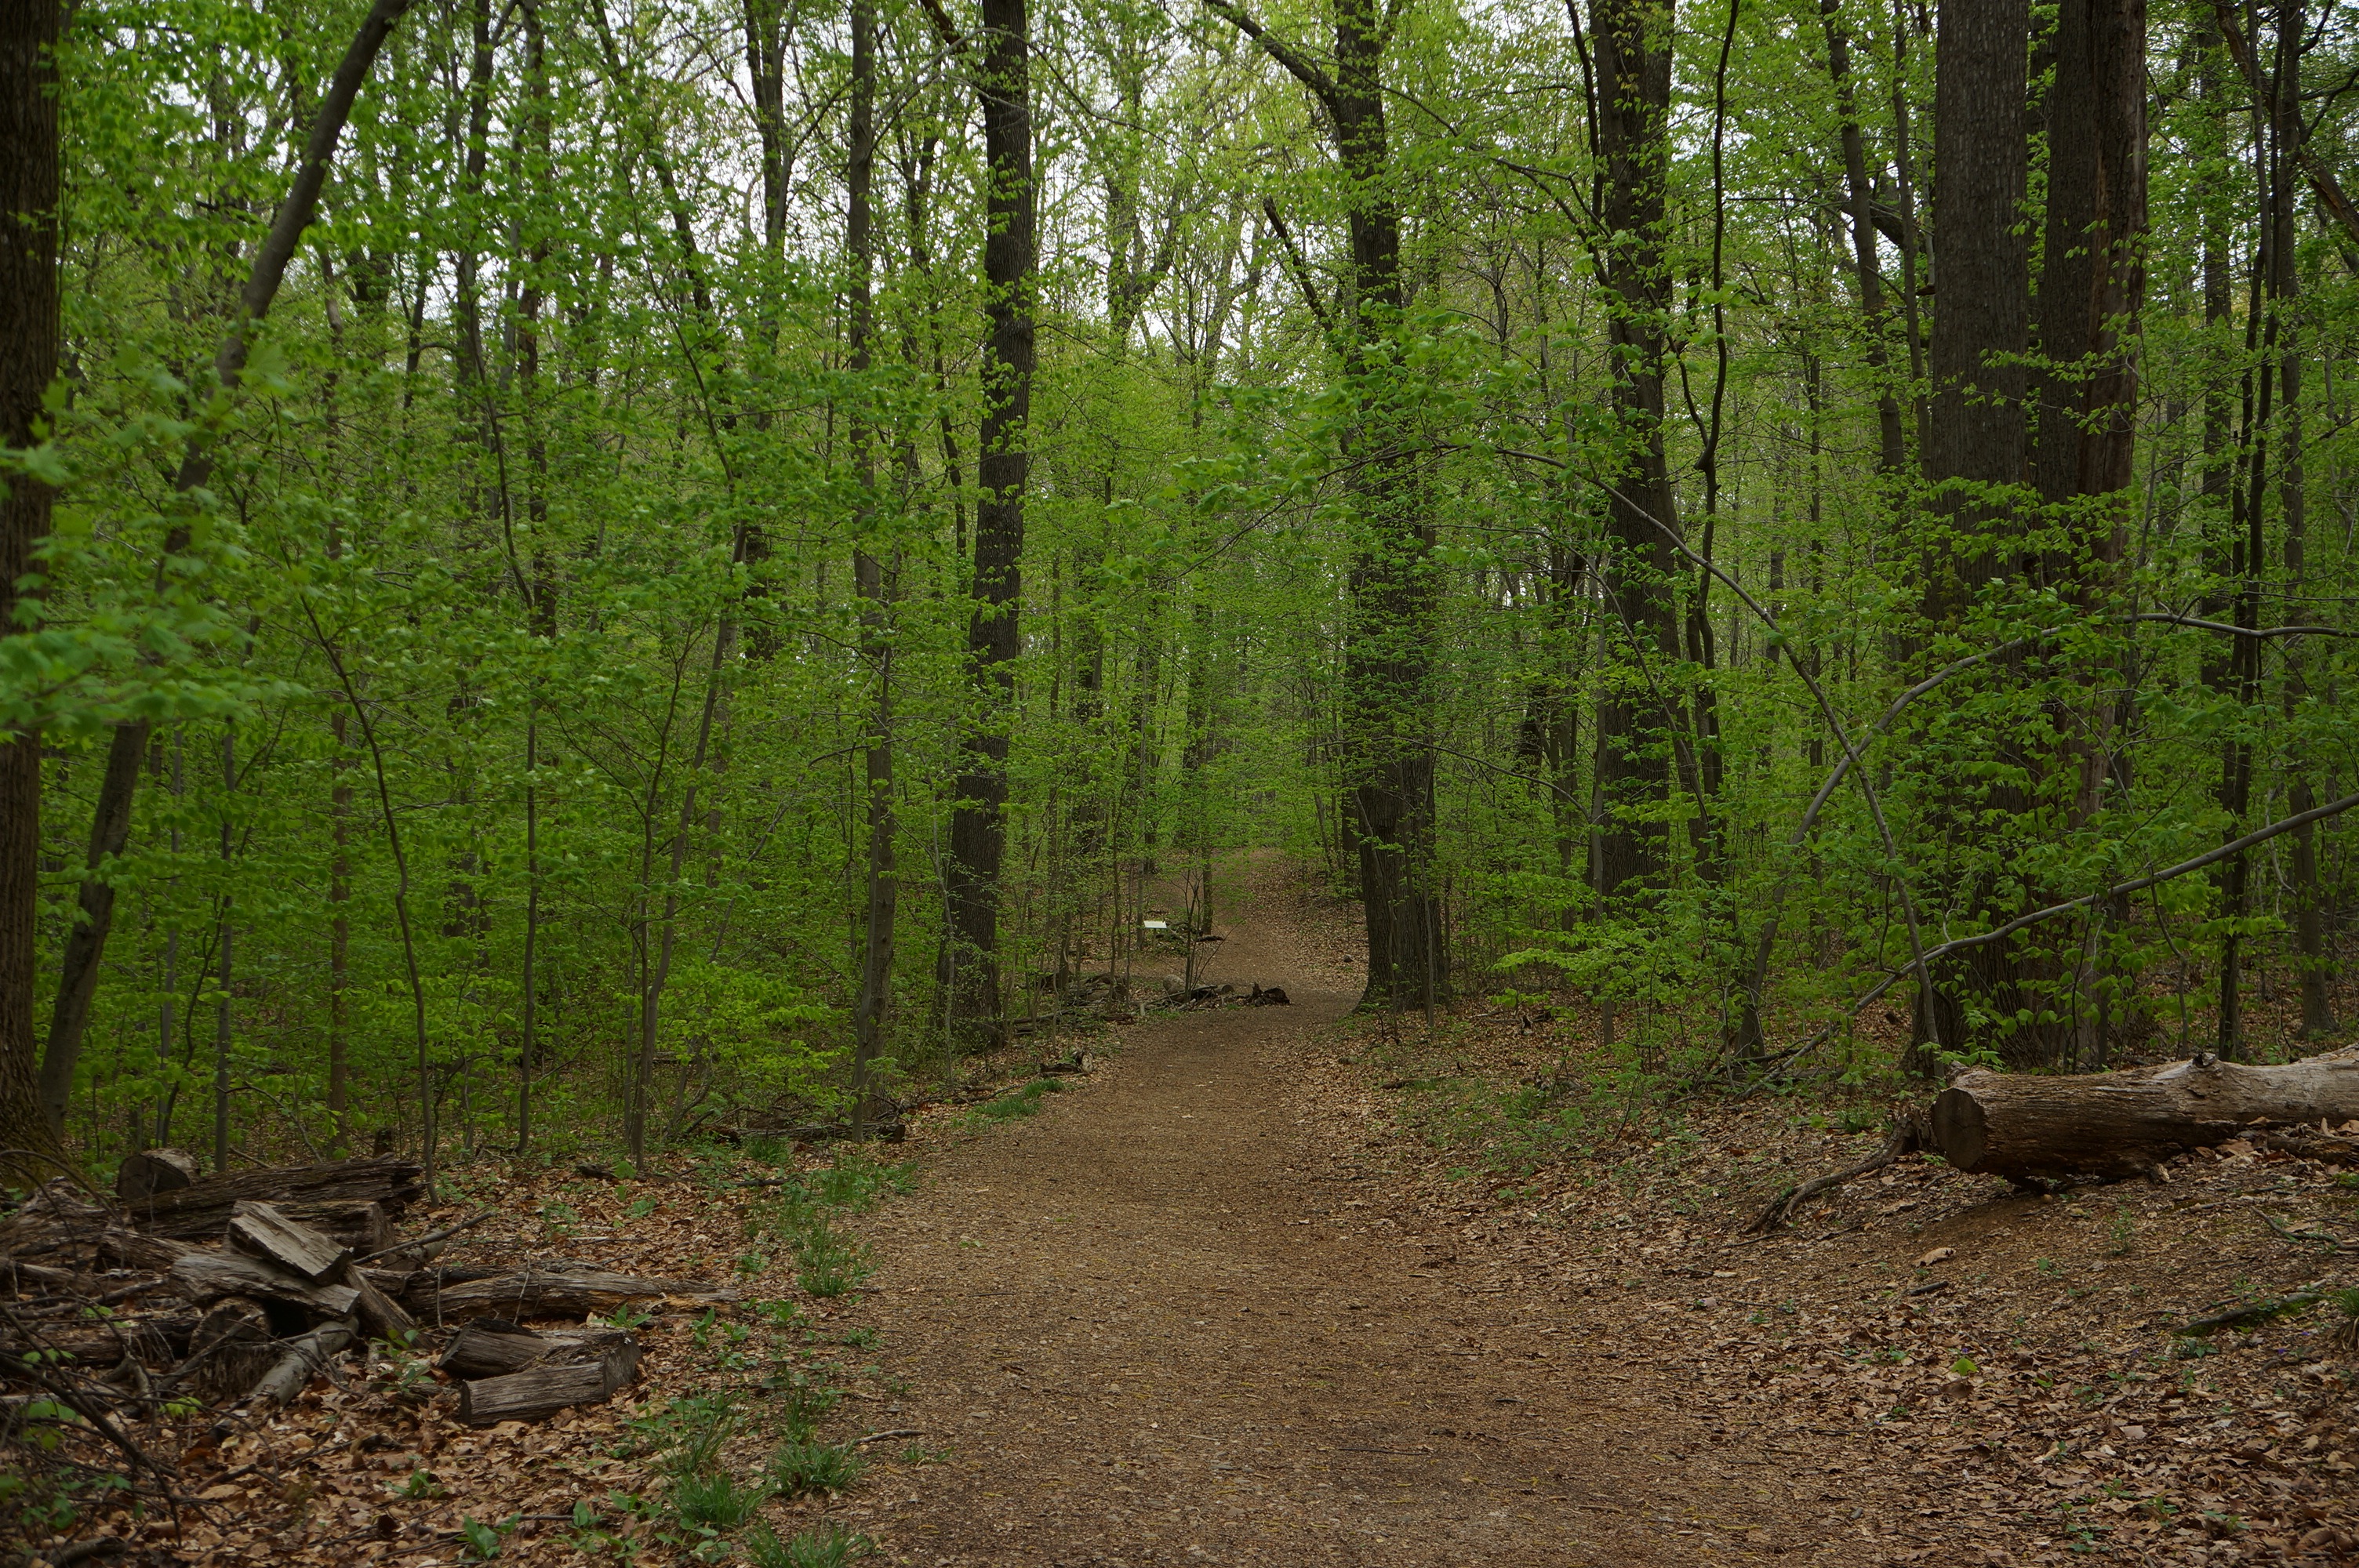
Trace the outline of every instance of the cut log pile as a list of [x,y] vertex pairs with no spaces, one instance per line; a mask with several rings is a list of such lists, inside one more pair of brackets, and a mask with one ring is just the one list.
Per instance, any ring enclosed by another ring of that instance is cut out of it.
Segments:
[[[184,1152],[153,1149],[125,1162],[112,1204],[59,1180],[0,1219],[0,1382],[10,1393],[43,1394],[77,1409],[144,1412],[175,1398],[262,1408],[287,1403],[342,1357],[386,1341],[408,1352],[447,1335],[441,1367],[462,1382],[462,1418],[477,1423],[540,1419],[571,1405],[607,1400],[636,1373],[640,1347],[629,1333],[594,1322],[626,1310],[706,1309],[735,1301],[708,1281],[638,1279],[575,1261],[541,1260],[502,1268],[429,1266],[470,1221],[405,1241],[397,1233],[402,1216],[423,1194],[419,1166],[394,1159],[362,1159],[203,1176]],[[544,1333],[523,1325],[524,1319],[594,1321]]]

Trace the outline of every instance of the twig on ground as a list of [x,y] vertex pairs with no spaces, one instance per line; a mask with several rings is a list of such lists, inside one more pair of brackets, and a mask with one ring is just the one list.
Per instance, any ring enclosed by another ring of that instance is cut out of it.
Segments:
[[399,1243],[351,1260],[353,1266],[363,1265],[395,1253],[428,1246],[452,1237],[499,1212],[496,1207],[487,1207],[455,1224],[414,1239]]
[[1775,1196],[1747,1227],[1747,1234],[1764,1234],[1783,1227],[1801,1205],[1823,1193],[1890,1165],[1903,1156],[1927,1146],[1922,1121],[1915,1112],[1903,1112],[1896,1119],[1884,1145],[1875,1153],[1852,1165],[1788,1188]]

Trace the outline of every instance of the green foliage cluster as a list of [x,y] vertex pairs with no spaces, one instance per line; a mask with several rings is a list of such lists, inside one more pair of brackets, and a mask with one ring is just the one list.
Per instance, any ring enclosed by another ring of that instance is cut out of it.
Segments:
[[[2133,466],[2110,559],[2080,558],[2096,503],[1930,486],[1920,476],[1931,336],[1935,43],[1925,14],[1782,1],[1658,12],[1670,59],[1660,232],[1612,235],[1572,15],[1531,0],[1384,7],[1382,171],[1349,173],[1303,81],[1212,9],[1067,0],[1031,15],[1040,257],[1016,664],[1004,713],[973,678],[987,190],[972,80],[925,5],[878,4],[872,254],[847,255],[848,16],[683,0],[416,7],[379,59],[235,396],[209,368],[357,0],[94,0],[70,7],[60,51],[67,352],[41,440],[6,466],[58,487],[56,525],[0,649],[0,722],[42,738],[40,995],[46,1020],[85,879],[114,890],[114,920],[66,1105],[76,1145],[98,1154],[222,1127],[221,1158],[392,1146],[663,1145],[709,1128],[848,1113],[874,788],[889,799],[898,911],[871,1094],[955,1069],[954,826],[985,730],[1007,740],[997,1012],[1041,1011],[1080,974],[1139,966],[1141,920],[1221,921],[1231,849],[1280,849],[1341,892],[1362,874],[1369,734],[1431,766],[1434,970],[1549,995],[1610,1037],[1634,1073],[1690,1080],[1887,1072],[1898,1054],[1853,1008],[1875,986],[1905,1009],[1917,951],[2069,903],[2008,947],[2004,981],[1961,989],[1951,1058],[2090,1066],[2134,1050],[2292,1040],[2331,1019],[2221,1021],[2223,974],[2323,997],[2359,871],[2332,820],[2217,871],[2105,892],[2351,789],[2352,423],[2343,407],[2359,300],[2346,233],[2269,185],[2273,146],[2205,5],[2151,12],[2151,167]],[[2338,15],[2287,54],[2314,148],[2346,142],[2359,38]],[[1636,444],[1658,443],[1686,554],[1631,561],[1605,491]],[[1379,198],[1400,227],[1400,308],[1351,298],[1353,243]],[[1967,501],[2011,518],[2010,555],[1937,616],[1927,585],[1958,577]],[[109,747],[147,724],[124,850],[90,861]],[[2033,345],[2035,445],[2093,373],[2073,344]],[[780,1227],[816,1290],[860,1272],[822,1220]],[[1870,170],[1871,313],[1847,213],[1846,124]],[[1620,396],[1639,335],[1661,340],[1662,409],[1634,425]],[[1661,251],[1658,296],[1638,308],[1600,282],[1639,239]],[[2035,114],[2023,228],[2044,276],[2049,146]],[[1625,833],[1661,847],[1644,888],[1604,886],[1603,845]],[[1281,5],[1261,19],[1307,49],[1333,35],[1332,7]],[[1616,596],[1652,584],[1670,619],[1638,655]],[[1636,704],[1675,715],[1606,758],[1598,725]],[[1419,673],[1386,709],[1366,671],[1414,651]],[[185,494],[170,480],[199,438],[215,467]],[[1905,460],[1879,466],[1879,402],[1891,402]],[[1849,27],[1851,79],[1828,76],[1833,26]],[[1590,1110],[1533,1103],[1577,1141]],[[974,1112],[1029,1115],[1045,1083]],[[874,339],[849,351],[856,285]],[[1663,781],[1632,794],[1604,761]]]

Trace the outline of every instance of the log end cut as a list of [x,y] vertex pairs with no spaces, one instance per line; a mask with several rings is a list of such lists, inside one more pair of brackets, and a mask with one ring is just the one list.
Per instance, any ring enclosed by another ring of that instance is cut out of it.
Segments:
[[1931,1119],[1934,1145],[1952,1167],[1972,1173],[1981,1173],[1988,1151],[1988,1121],[1982,1104],[1969,1089],[1954,1085],[1936,1098]]

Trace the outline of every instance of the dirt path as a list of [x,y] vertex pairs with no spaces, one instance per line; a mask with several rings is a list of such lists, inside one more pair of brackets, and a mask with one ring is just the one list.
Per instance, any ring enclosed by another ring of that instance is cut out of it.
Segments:
[[878,1427],[919,1428],[950,1462],[880,1472],[830,1514],[872,1535],[892,1561],[918,1564],[1377,1563],[1620,1564],[1799,1552],[1807,1562],[1864,1561],[1841,1501],[1812,1485],[1799,1499],[1786,1474],[1683,1417],[1669,1389],[1616,1367],[1612,1340],[1550,1303],[1427,1268],[1415,1218],[1355,1198],[1355,1172],[1288,1102],[1297,1067],[1353,998],[1352,975],[1284,923],[1280,896],[1266,892],[1225,929],[1214,979],[1285,985],[1298,1005],[1174,1015],[1125,1031],[1121,1055],[1031,1120],[972,1139],[930,1162],[923,1192],[889,1207],[872,1229],[883,1294],[863,1317],[885,1329],[886,1362],[910,1387],[897,1405],[865,1410]]

